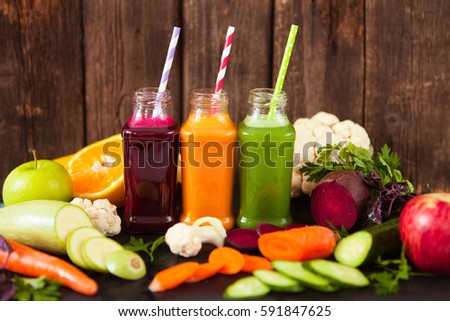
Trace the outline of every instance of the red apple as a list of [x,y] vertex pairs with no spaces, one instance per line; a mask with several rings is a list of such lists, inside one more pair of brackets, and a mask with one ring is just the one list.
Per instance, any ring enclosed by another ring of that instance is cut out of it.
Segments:
[[405,248],[406,255],[415,266],[420,270],[426,272],[450,275],[450,193],[431,193],[417,196],[406,203],[401,212],[399,226],[400,236]]

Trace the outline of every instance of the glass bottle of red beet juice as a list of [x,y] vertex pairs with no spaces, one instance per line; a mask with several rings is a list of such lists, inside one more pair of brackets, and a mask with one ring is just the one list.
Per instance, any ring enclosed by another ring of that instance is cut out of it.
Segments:
[[176,189],[177,165],[179,146],[179,125],[172,115],[172,104],[170,92],[166,91],[158,94],[158,88],[146,87],[135,90],[133,101],[133,112],[128,121],[124,126],[122,130],[124,158],[124,178],[126,194],[125,209],[122,225],[125,230],[132,233],[164,232],[179,220],[176,211]]

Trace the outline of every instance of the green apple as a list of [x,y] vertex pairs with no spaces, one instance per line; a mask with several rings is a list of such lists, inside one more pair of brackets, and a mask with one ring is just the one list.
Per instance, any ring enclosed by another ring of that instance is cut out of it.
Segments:
[[104,262],[109,272],[114,275],[121,278],[128,280],[137,280],[143,278],[146,274],[146,267],[145,263],[139,254],[129,250],[120,250],[114,252],[108,253],[104,258]]
[[4,182],[2,195],[5,206],[32,200],[51,200],[70,201],[72,198],[72,180],[70,175],[66,169],[60,164],[51,160],[35,160],[22,164],[11,171]]

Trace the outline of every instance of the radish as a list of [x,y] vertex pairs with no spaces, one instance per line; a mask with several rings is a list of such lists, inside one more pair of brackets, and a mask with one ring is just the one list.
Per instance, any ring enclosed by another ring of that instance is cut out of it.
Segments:
[[355,170],[338,170],[329,173],[322,178],[312,192],[311,197],[311,213],[314,220],[317,224],[328,227],[330,223],[339,229],[343,226],[347,231],[361,224],[367,216],[367,205],[372,196],[370,189],[364,183]]

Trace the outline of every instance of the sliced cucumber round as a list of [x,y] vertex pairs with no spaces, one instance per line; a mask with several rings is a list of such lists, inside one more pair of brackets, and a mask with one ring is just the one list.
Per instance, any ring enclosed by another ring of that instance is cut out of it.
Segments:
[[306,288],[299,284],[299,282],[279,272],[271,270],[257,270],[253,272],[254,276],[267,285],[274,291],[279,292],[288,292],[292,293],[301,292]]
[[70,232],[67,238],[66,246],[66,250],[69,257],[72,262],[78,266],[85,269],[89,269],[88,265],[87,265],[82,256],[82,245],[84,241],[90,238],[95,237],[103,237],[103,235],[100,231],[93,227],[80,227]]
[[240,279],[236,281],[227,287],[224,293],[224,298],[229,299],[233,299],[237,300],[242,299],[256,298],[261,297],[269,293],[271,288],[254,276],[249,276]]
[[369,285],[370,283],[369,279],[358,269],[353,267],[347,266],[343,264],[323,259],[319,259],[306,262],[304,267],[324,277],[329,279],[338,284],[348,287],[364,287]]
[[108,271],[112,274],[118,277],[128,280],[136,280],[140,279],[146,275],[146,268],[145,263],[142,259],[140,255],[132,251],[126,250],[120,250],[105,254],[104,261]]
[[372,236],[369,232],[361,230],[350,235],[345,237],[337,243],[334,251],[334,255],[337,261],[348,266],[357,267],[361,265],[366,259],[368,254],[371,249],[373,242]]
[[59,209],[55,217],[55,230],[58,238],[66,245],[67,238],[70,232],[79,227],[84,226],[88,226],[93,227],[93,224],[89,216],[83,209],[78,206],[70,204],[67,204]]
[[104,261],[105,256],[109,253],[125,249],[117,242],[104,236],[101,237],[93,237],[86,240],[82,243],[82,257],[85,262],[89,268],[98,272],[103,273],[108,273],[108,270]]
[[338,290],[339,286],[330,282],[329,280],[314,273],[304,268],[301,262],[278,260],[272,262],[273,267],[278,271],[300,282],[300,284],[313,289],[324,292],[333,292]]

